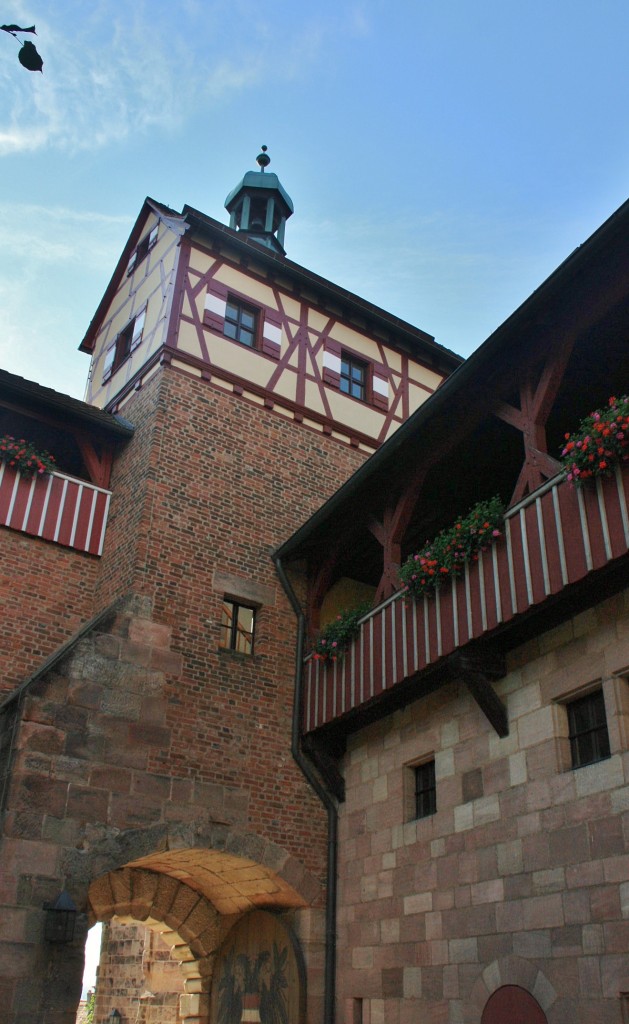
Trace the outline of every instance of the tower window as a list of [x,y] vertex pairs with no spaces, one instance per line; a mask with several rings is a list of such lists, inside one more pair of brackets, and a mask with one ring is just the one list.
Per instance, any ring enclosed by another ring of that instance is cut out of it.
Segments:
[[142,340],[146,313],[146,307],[140,311],[118,335],[113,345],[106,353],[103,371],[103,383],[122,365],[127,358],[140,344]]
[[610,757],[610,745],[606,717],[603,690],[599,690],[573,701],[567,705],[572,762],[572,767],[576,768],[597,762]]
[[433,815],[436,811],[436,792],[435,761],[431,760],[422,764],[414,766],[414,779],[415,783],[414,802],[415,818],[421,818]]
[[258,310],[229,296],[226,305],[223,333],[226,337],[252,348],[256,347],[258,335]]
[[341,356],[340,381],[339,387],[342,392],[361,401],[366,401],[367,397],[368,366],[369,365],[351,356],[347,353],[343,352]]
[[149,251],[153,248],[157,241],[159,226],[155,225],[151,230],[138,244],[135,250],[130,257],[127,267],[127,275],[131,274],[143,259],[147,256]]
[[221,635],[220,646],[225,649],[248,655],[253,654],[253,647],[255,620],[255,609],[226,598],[223,602],[221,622]]

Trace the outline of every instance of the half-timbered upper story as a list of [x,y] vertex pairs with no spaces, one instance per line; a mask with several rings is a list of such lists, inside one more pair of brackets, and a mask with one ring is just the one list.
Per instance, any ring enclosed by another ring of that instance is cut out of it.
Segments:
[[104,409],[122,408],[127,397],[165,364],[250,400],[296,422],[370,453],[397,429],[462,361],[429,335],[285,258],[283,246],[284,225],[293,208],[277,177],[263,171],[247,173],[225,202],[232,219],[229,227],[187,206],[179,213],[147,198],[81,348],[92,355],[87,401]]
[[[627,202],[583,245],[468,359],[302,528],[275,553],[278,565],[308,598],[304,610],[311,633],[340,609],[368,595],[373,606],[342,659],[322,661],[304,654],[302,730],[329,740],[420,696],[449,678],[463,678],[499,734],[509,730],[504,710],[490,683],[502,674],[505,652],[626,584],[629,565],[629,463],[621,461],[614,473],[574,486],[558,462],[566,438],[592,410],[606,406],[610,396],[626,394],[629,373],[629,206]],[[462,577],[442,585],[434,595],[412,599],[399,582],[400,564],[475,504],[499,494],[507,509],[504,529],[494,544],[468,564]]]

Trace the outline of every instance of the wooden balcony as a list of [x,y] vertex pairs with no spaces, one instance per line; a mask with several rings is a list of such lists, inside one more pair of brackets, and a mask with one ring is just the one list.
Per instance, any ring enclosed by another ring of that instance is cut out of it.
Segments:
[[302,726],[307,733],[374,700],[398,684],[482,636],[488,635],[525,612],[623,555],[629,550],[629,463],[612,476],[577,489],[559,475],[508,511],[503,537],[466,570],[465,576],[444,586],[436,595],[416,602],[399,592],[363,619],[360,633],[340,661],[326,662],[306,658]]
[[83,552],[98,556],[102,555],[111,492],[87,482],[58,472],[26,479],[5,463],[0,463],[0,525]]

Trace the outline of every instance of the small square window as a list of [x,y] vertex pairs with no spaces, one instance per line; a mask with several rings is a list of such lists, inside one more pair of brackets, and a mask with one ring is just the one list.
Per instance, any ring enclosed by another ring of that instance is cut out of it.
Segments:
[[345,352],[341,355],[340,381],[339,387],[342,392],[363,402],[367,400],[368,373],[369,365],[357,359]]
[[414,817],[418,819],[432,815],[436,812],[436,792],[435,761],[431,760],[422,764],[414,766]]
[[223,602],[221,622],[221,635],[220,646],[225,649],[248,655],[253,653],[254,630],[256,613],[255,608],[240,604],[225,598]]
[[226,305],[225,317],[223,330],[224,336],[252,348],[257,347],[258,331],[258,310],[229,296]]
[[597,762],[610,757],[610,746],[603,691],[599,690],[571,702],[567,706],[572,763],[572,767],[576,768]]

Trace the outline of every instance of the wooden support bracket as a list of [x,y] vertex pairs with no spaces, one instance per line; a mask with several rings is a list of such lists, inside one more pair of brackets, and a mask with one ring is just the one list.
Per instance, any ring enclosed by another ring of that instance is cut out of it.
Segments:
[[490,680],[496,680],[505,676],[504,660],[500,657],[486,654],[464,654],[457,652],[448,661],[452,670],[462,680],[492,726],[500,737],[506,737],[509,733],[507,709],[492,687]]
[[345,781],[332,755],[324,748],[323,744],[316,742],[312,736],[307,736],[302,739],[302,746],[304,751],[315,765],[329,790],[339,803],[345,802]]

